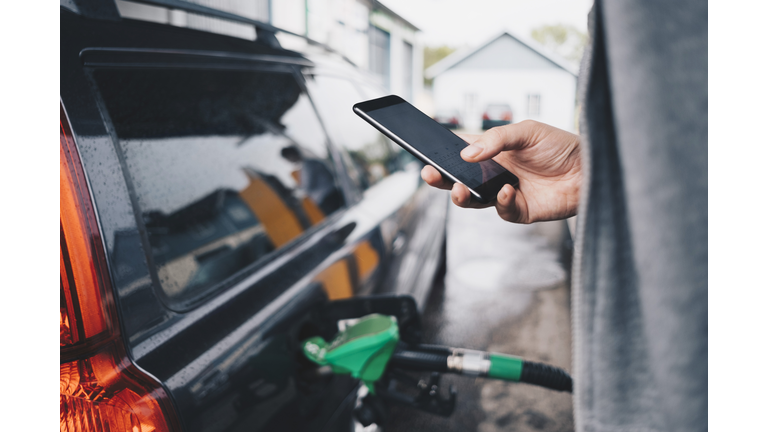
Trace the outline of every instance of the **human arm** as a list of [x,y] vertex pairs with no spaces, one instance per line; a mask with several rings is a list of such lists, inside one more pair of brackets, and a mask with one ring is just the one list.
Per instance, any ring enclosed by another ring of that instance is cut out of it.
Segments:
[[483,204],[470,200],[470,194],[466,186],[445,180],[433,166],[425,166],[420,175],[431,186],[451,191],[451,200],[458,206],[468,208],[480,208],[495,206],[501,218],[510,222],[527,223],[568,218],[576,214],[582,178],[579,136],[539,122],[528,120],[519,123],[493,128],[480,135],[457,134],[470,144],[460,154],[467,162],[478,162],[492,158],[519,178],[519,185],[516,189],[507,184],[499,191],[495,203]]

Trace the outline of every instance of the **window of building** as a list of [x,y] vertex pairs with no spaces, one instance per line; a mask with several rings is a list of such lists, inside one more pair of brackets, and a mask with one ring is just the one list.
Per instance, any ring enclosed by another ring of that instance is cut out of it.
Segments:
[[540,115],[540,94],[528,94],[528,102],[527,107],[528,105],[527,113],[529,117],[536,117]]
[[370,26],[370,42],[369,65],[371,71],[378,76],[379,76],[384,87],[390,90],[390,34],[387,32],[374,26]]
[[291,73],[238,70],[150,69],[103,69],[94,71],[94,76],[115,130],[147,234],[152,261],[163,292],[173,304],[187,304],[255,265],[261,259],[287,245],[345,204],[325,141],[324,133],[309,100]]
[[402,97],[408,101],[413,102],[413,46],[407,42],[403,42],[403,88]]

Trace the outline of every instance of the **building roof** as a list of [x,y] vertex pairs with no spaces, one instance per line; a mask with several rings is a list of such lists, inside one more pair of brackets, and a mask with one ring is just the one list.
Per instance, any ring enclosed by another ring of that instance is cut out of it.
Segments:
[[380,2],[376,0],[371,0],[372,8],[373,10],[379,9],[387,14],[392,16],[403,22],[405,24],[410,27],[415,31],[420,31],[420,29],[410,22]]
[[537,43],[532,41],[526,41],[508,31],[503,31],[476,47],[455,52],[428,68],[425,72],[425,77],[431,79],[450,69],[451,69],[466,61],[478,53],[484,50],[500,39],[506,36],[510,38],[529,50],[544,61],[577,77],[577,71],[575,67],[568,62]]

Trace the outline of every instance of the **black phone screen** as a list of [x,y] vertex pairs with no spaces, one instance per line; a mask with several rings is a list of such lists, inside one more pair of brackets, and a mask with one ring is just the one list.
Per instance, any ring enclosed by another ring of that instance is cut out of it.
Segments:
[[410,104],[405,102],[371,110],[365,112],[384,127],[420,152],[427,158],[450,173],[471,189],[476,189],[481,185],[502,174],[508,174],[508,171],[492,160],[475,163],[465,162],[460,155],[461,150],[467,146],[466,142]]

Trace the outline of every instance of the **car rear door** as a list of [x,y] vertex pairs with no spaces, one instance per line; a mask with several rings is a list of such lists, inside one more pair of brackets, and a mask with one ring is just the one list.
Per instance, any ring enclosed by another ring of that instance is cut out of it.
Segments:
[[[185,431],[257,430],[321,430],[339,420],[355,383],[346,377],[320,375],[298,355],[298,341],[313,334],[309,316],[320,301],[351,296],[359,280],[380,256],[371,233],[376,232],[377,220],[357,206],[350,207],[340,161],[328,142],[301,82],[300,68],[310,66],[304,59],[229,38],[128,20],[118,23],[90,21],[62,11],[61,95],[90,185],[109,262],[123,336],[134,363],[159,380],[171,395]],[[329,182],[318,190],[301,179],[310,171]],[[302,155],[301,162],[285,158],[291,147]]]

